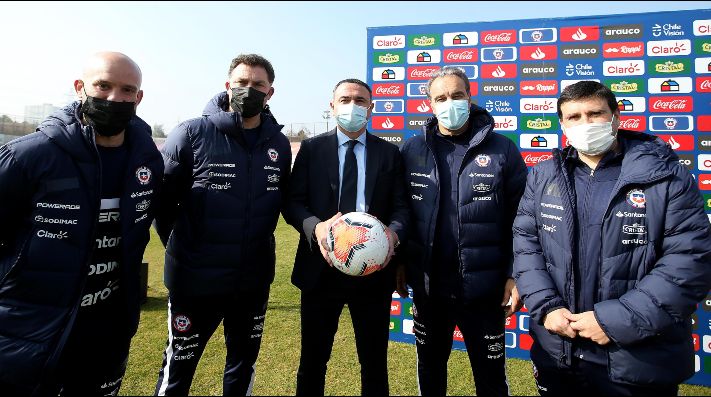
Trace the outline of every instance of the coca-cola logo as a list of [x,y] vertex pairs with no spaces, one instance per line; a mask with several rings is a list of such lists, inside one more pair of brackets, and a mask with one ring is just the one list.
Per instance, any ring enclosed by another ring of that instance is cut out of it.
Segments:
[[680,97],[674,96],[676,97],[650,97],[650,111],[655,112],[691,112],[693,109],[693,100],[691,96],[686,96]]
[[471,49],[447,50],[444,51],[444,63],[465,62],[476,62],[478,59],[478,53],[476,47]]
[[432,74],[439,70],[439,67],[409,67],[408,72],[409,78],[413,80],[426,80],[430,78]]
[[373,84],[373,97],[385,97],[404,96],[404,84]]
[[640,132],[646,131],[646,119],[641,116],[621,116],[620,121],[619,128],[622,129]]
[[702,93],[707,93],[711,92],[711,77],[697,77],[696,80],[696,91]]
[[481,33],[481,44],[512,44],[516,42],[516,30],[499,30],[497,31],[485,31]]
[[521,152],[521,155],[526,165],[530,167],[547,160],[552,159],[552,155],[547,153],[533,152]]

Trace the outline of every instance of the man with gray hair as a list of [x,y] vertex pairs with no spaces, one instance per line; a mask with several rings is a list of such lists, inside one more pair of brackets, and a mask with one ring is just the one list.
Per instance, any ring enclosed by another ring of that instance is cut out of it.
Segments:
[[130,342],[137,329],[140,311],[140,266],[149,235],[156,195],[160,187],[164,168],[160,154],[151,138],[151,128],[134,113],[143,96],[141,71],[133,60],[118,52],[102,52],[91,56],[81,77],[73,82],[78,100],[54,113],[41,123],[36,132],[14,140],[0,148],[0,315],[0,389],[4,395],[93,395],[118,395],[128,358]]
[[471,103],[469,78],[457,67],[446,67],[434,73],[426,84],[434,116],[427,121],[422,134],[408,140],[402,148],[413,225],[406,247],[406,278],[401,271],[397,280],[403,290],[404,277],[413,290],[413,311],[418,363],[418,383],[421,395],[445,395],[447,386],[447,363],[451,350],[454,330],[457,325],[465,342],[475,380],[477,395],[508,395],[505,370],[504,335],[504,319],[518,310],[521,305],[512,277],[512,225],[525,184],[526,167],[516,146],[511,140],[494,132],[494,119],[487,111]]

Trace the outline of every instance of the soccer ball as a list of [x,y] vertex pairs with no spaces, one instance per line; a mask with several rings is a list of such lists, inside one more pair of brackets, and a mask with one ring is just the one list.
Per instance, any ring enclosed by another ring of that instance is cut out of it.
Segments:
[[355,276],[363,276],[373,273],[381,268],[389,252],[389,242],[385,227],[375,216],[362,212],[350,212],[342,216],[332,223],[327,236],[327,243],[330,250],[328,254],[335,268],[348,275]]

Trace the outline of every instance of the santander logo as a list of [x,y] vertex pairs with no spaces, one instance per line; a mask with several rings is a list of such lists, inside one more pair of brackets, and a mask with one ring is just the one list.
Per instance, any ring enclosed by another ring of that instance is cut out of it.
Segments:
[[560,29],[561,41],[594,41],[599,40],[600,36],[600,31],[599,26],[575,26],[573,27],[564,27]]
[[515,78],[517,74],[517,68],[515,64],[498,64],[488,65],[484,64],[486,65],[482,65],[482,78]]
[[557,50],[557,46],[545,46],[526,46],[520,47],[520,56],[522,60],[544,60],[555,59],[558,57]]
[[691,96],[665,96],[663,97],[651,97],[649,101],[649,107],[651,112],[691,112],[693,109],[693,100]]

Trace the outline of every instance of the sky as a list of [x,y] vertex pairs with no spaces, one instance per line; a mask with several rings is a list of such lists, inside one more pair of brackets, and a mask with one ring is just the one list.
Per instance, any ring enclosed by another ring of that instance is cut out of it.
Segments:
[[223,89],[231,59],[241,53],[257,53],[270,60],[275,70],[274,94],[269,103],[275,117],[281,124],[321,122],[314,127],[325,131],[323,112],[328,110],[334,84],[345,78],[358,78],[366,82],[367,28],[372,27],[512,20],[700,9],[711,9],[711,1],[570,1],[478,2],[388,1],[366,2],[166,2],[0,2],[0,112],[22,122],[25,105],[51,104],[60,106],[76,100],[72,83],[79,78],[85,58],[98,51],[120,51],[135,60],[142,70],[144,98],[136,113],[151,125],[162,124],[168,134],[180,121],[199,116],[206,103]]

